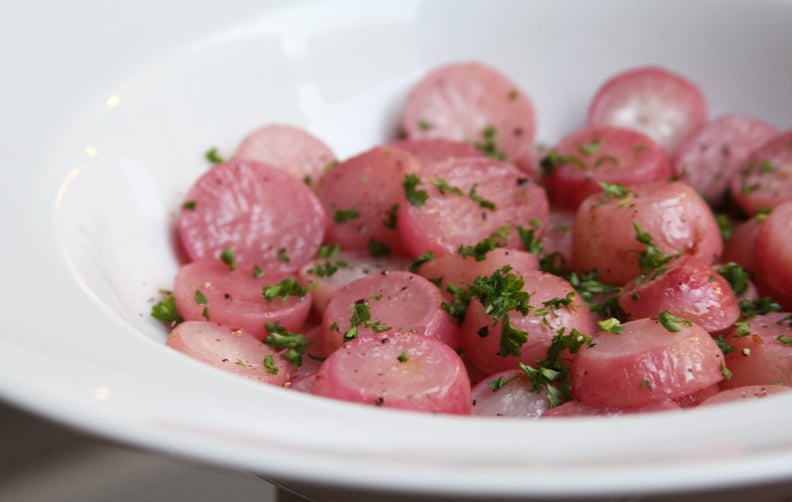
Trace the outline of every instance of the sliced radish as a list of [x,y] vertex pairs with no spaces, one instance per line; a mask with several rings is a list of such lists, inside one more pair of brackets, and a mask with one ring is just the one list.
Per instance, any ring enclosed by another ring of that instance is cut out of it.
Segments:
[[590,105],[587,122],[589,127],[612,126],[632,128],[641,131],[662,145],[670,155],[674,153],[678,146],[700,127],[704,124],[707,118],[707,104],[703,94],[696,84],[680,75],[659,67],[639,67],[613,76],[598,90]]

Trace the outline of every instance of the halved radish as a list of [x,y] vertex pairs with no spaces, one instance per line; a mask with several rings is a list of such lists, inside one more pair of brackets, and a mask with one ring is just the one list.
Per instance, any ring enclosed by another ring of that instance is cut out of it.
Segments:
[[671,155],[684,140],[705,123],[707,116],[707,107],[705,98],[698,86],[683,76],[663,68],[650,66],[632,69],[618,74],[609,79],[597,92],[590,105],[587,123],[589,127],[606,126],[628,127],[641,131],[662,145]]

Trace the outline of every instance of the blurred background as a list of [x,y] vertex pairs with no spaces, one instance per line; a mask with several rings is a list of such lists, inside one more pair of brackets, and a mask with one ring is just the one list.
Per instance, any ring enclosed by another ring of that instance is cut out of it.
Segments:
[[250,501],[265,502],[288,502],[295,499],[288,495],[277,496],[275,487],[251,473],[229,471],[190,463],[183,460],[120,446],[67,429],[47,420],[29,414],[0,401],[0,501],[27,502],[55,501],[62,502],[83,502],[200,501],[232,500],[236,502]]

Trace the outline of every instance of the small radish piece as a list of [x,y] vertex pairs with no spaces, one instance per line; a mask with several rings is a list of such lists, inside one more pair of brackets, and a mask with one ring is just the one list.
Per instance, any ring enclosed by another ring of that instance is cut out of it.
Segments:
[[763,210],[772,209],[792,197],[792,130],[788,130],[773,137],[754,151],[741,167],[739,171],[732,176],[730,187],[732,197],[743,210],[751,216]]
[[242,330],[213,322],[197,321],[186,321],[177,325],[168,336],[166,344],[170,347],[216,368],[259,382],[282,386],[290,377],[292,365],[284,360],[276,351]]
[[296,331],[300,329],[308,316],[311,304],[311,293],[290,295],[269,300],[263,295],[266,288],[275,288],[282,281],[295,281],[296,276],[276,270],[262,270],[260,274],[252,266],[238,265],[232,271],[227,264],[214,260],[200,260],[181,266],[175,277],[173,291],[177,312],[186,320],[203,321],[207,320],[231,326],[242,330],[260,340],[268,335],[264,324],[277,322],[290,331]]
[[502,237],[507,248],[522,249],[518,231],[520,226],[526,229],[536,228],[537,237],[541,237],[549,212],[548,201],[543,189],[526,178],[524,174],[511,164],[483,158],[462,158],[428,165],[416,176],[403,181],[403,200],[400,204],[398,226],[403,242],[410,256],[416,258],[430,251],[439,256],[455,252],[462,246],[474,246],[487,238],[493,238],[505,230],[506,235]]
[[792,198],[776,207],[766,218],[757,234],[755,251],[757,284],[767,291],[787,310],[792,310]]
[[726,365],[733,375],[720,384],[722,389],[727,389],[751,385],[767,385],[779,383],[783,385],[792,386],[792,314],[788,312],[773,312],[773,313],[757,315],[734,327],[726,336],[726,340],[735,349],[726,354]]
[[758,214],[745,221],[738,224],[733,230],[730,239],[725,242],[723,253],[721,257],[721,262],[734,262],[746,269],[755,273],[758,269],[755,256],[756,240],[760,229],[767,215],[765,214]]
[[672,172],[670,161],[662,147],[646,135],[638,131],[625,128],[601,126],[579,130],[565,136],[542,160],[543,182],[551,202],[558,209],[574,211],[587,196],[603,191],[600,183],[616,183],[626,186],[633,186],[655,180],[668,178]]
[[686,408],[698,406],[711,397],[719,393],[721,391],[717,383],[688,395],[673,399],[674,402],[678,404],[682,408]]
[[571,373],[573,396],[584,403],[616,408],[635,407],[691,394],[723,380],[723,354],[711,336],[701,327],[683,319],[660,316],[660,320],[647,318],[623,323],[621,333],[602,331],[594,335],[594,344],[589,347],[582,347],[573,361]]
[[792,387],[781,385],[748,385],[725,390],[717,393],[702,402],[701,405],[708,405],[747,400],[763,399],[771,395],[783,393],[792,391]]
[[721,255],[723,244],[719,227],[708,205],[690,186],[683,182],[655,181],[627,189],[619,194],[595,194],[586,199],[578,209],[572,236],[572,269],[581,273],[593,270],[598,271],[601,281],[609,284],[622,285],[641,274],[638,254],[646,250],[646,244],[639,241],[635,225],[640,227],[641,232],[650,236],[655,247],[662,253],[670,256],[678,253],[695,256],[705,263],[712,263]]
[[710,333],[728,328],[740,318],[740,310],[736,296],[729,284],[716,270],[693,256],[687,256],[669,263],[666,270],[658,275],[648,277],[643,280],[634,280],[627,284],[619,298],[619,305],[631,319],[636,319],[655,316],[664,311],[670,311],[673,315],[685,318],[696,323]]
[[472,392],[472,414],[478,416],[537,418],[543,414],[548,407],[546,391],[538,392],[534,391],[526,373],[520,369],[504,371],[487,377],[474,386]]
[[471,386],[464,364],[455,351],[442,342],[420,333],[416,334],[391,331],[386,331],[373,336],[360,337],[346,343],[323,362],[316,376],[312,389],[312,394],[336,399],[382,407],[428,412],[469,415],[471,411]]
[[775,127],[755,119],[741,115],[727,115],[707,123],[690,136],[678,149],[672,163],[675,176],[685,181],[697,190],[708,203],[714,206],[720,204],[733,176],[743,166],[750,153],[779,132]]
[[423,277],[407,272],[397,271],[370,275],[354,281],[338,289],[329,302],[324,313],[321,333],[317,342],[324,354],[330,354],[351,338],[369,336],[384,331],[401,331],[418,333],[435,338],[455,348],[459,346],[459,329],[441,305],[444,300],[437,287]]
[[368,253],[354,252],[335,252],[339,248],[325,247],[324,250],[333,249],[326,253],[325,257],[318,258],[304,265],[300,271],[300,277],[306,283],[313,283],[316,287],[311,291],[313,302],[314,310],[321,315],[334,293],[341,287],[353,281],[364,277],[368,275],[391,271],[406,271],[411,264],[411,260],[396,257],[386,258],[373,258]]
[[484,157],[483,153],[471,144],[440,138],[424,138],[426,139],[408,140],[400,140],[389,143],[388,146],[400,149],[410,154],[423,165],[437,163],[456,158],[477,157]]
[[558,406],[547,410],[542,416],[542,418],[576,417],[589,416],[602,416],[609,417],[621,415],[661,411],[672,411],[681,409],[681,406],[672,400],[667,399],[660,401],[654,402],[641,406],[629,408],[619,408],[607,407],[584,403],[575,400],[569,401]]
[[316,187],[316,192],[330,220],[326,241],[340,244],[344,250],[368,250],[375,256],[399,255],[404,253],[397,225],[402,210],[400,203],[402,192],[401,182],[406,174],[418,171],[421,167],[417,160],[405,151],[394,148],[378,146],[342,162],[325,174]]
[[288,125],[270,124],[256,129],[249,133],[241,142],[234,155],[234,159],[245,161],[254,161],[270,165],[285,170],[309,186],[320,179],[326,168],[334,162],[335,156],[331,149],[319,139],[302,129]]
[[536,126],[534,108],[530,98],[502,73],[481,63],[471,62],[467,63],[455,63],[440,67],[427,74],[411,91],[404,106],[402,124],[408,139],[442,138],[474,144],[489,155],[500,160],[508,160],[519,163],[530,159]]
[[200,177],[189,190],[182,205],[179,222],[180,238],[186,252],[191,260],[211,258],[218,259],[225,249],[233,250],[236,262],[250,265],[257,264],[263,267],[294,271],[314,257],[323,239],[327,224],[324,211],[318,199],[303,182],[280,169],[257,162],[232,160],[226,163],[216,165]]
[[707,105],[704,95],[697,85],[680,75],[659,67],[640,67],[617,74],[608,80],[596,93],[589,108],[587,124],[590,128],[605,125],[637,129],[661,144],[669,154],[674,153],[678,146],[700,127],[704,124],[707,118]]

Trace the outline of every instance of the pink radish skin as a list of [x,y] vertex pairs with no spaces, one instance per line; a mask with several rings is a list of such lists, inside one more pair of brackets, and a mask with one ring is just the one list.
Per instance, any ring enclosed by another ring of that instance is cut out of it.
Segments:
[[664,411],[672,411],[681,409],[680,405],[669,399],[661,401],[650,403],[646,405],[630,408],[617,408],[605,407],[584,403],[577,401],[569,401],[558,406],[545,411],[541,418],[557,418],[572,417],[595,416],[611,417],[620,415]]
[[636,319],[655,316],[664,311],[670,311],[673,315],[686,318],[696,323],[710,333],[726,329],[740,318],[740,310],[737,299],[729,284],[716,270],[691,255],[669,263],[667,270],[656,278],[648,278],[643,281],[633,281],[627,284],[619,298],[619,305],[631,319]]
[[706,123],[688,138],[678,149],[672,163],[674,175],[685,181],[695,188],[710,205],[718,205],[729,187],[730,180],[744,164],[751,152],[778,133],[777,129],[773,126],[746,116],[738,115],[727,115]]
[[767,216],[757,233],[755,253],[756,263],[756,281],[786,309],[792,311],[792,199],[779,205]]
[[[290,378],[293,365],[287,362],[273,349],[244,331],[213,322],[197,321],[186,321],[173,328],[166,341],[166,345],[190,357],[201,361],[221,370],[259,382],[281,386]],[[271,357],[274,369],[267,369],[263,360]]]
[[[543,414],[548,407],[546,391],[540,393],[534,392],[525,372],[519,369],[514,369],[491,375],[485,378],[473,387],[472,394],[472,414],[476,416],[537,418]],[[498,382],[503,382],[501,387],[497,388]],[[494,390],[492,385],[497,385]]]
[[390,331],[371,336],[360,337],[344,344],[341,348],[329,356],[319,369],[312,387],[312,394],[367,405],[425,412],[467,415],[471,414],[471,385],[463,363],[459,356],[447,345],[425,334],[402,333]]
[[757,265],[755,256],[756,240],[758,236],[759,230],[766,216],[763,215],[759,216],[755,216],[738,224],[733,230],[731,238],[725,242],[721,262],[725,263],[734,262],[746,269],[753,272],[757,272]]
[[634,222],[638,223],[642,231],[651,235],[655,246],[666,255],[673,255],[680,251],[685,255],[695,256],[705,263],[711,264],[721,255],[723,244],[718,225],[706,202],[685,182],[656,181],[631,188],[628,197],[593,195],[586,199],[578,210],[572,235],[572,268],[578,272],[597,270],[601,281],[611,284],[622,285],[640,274],[638,252],[643,251],[646,246],[637,240]]
[[271,165],[283,170],[311,186],[320,179],[326,168],[334,162],[335,156],[331,149],[319,139],[302,129],[288,125],[276,124],[271,124],[263,126],[252,131],[242,140],[234,155],[234,160],[254,161]]
[[543,183],[553,206],[558,209],[574,211],[587,196],[601,192],[600,182],[617,183],[627,186],[633,186],[655,180],[668,178],[672,172],[670,161],[662,147],[643,133],[629,129],[613,127],[599,127],[579,130],[568,134],[550,152],[544,161],[549,163],[549,169],[544,172]]
[[482,152],[470,144],[441,138],[427,138],[429,139],[405,140],[394,141],[388,144],[388,146],[405,151],[411,155],[423,165],[438,163],[457,158],[476,157],[481,158],[485,157]]
[[672,333],[657,320],[648,318],[623,323],[623,332],[619,334],[603,331],[595,334],[593,346],[581,348],[572,363],[571,378],[574,398],[585,403],[615,408],[636,407],[659,401],[681,397],[696,392],[722,380],[723,354],[711,336],[700,325],[679,323],[680,330]]
[[422,334],[436,339],[454,348],[459,347],[459,330],[448,314],[441,306],[443,299],[437,287],[421,276],[407,272],[396,271],[367,276],[352,282],[337,290],[328,304],[323,317],[321,334],[317,342],[321,350],[326,354],[330,354],[343,345],[345,333],[352,327],[353,309],[357,303],[365,302],[370,316],[370,325],[361,324],[357,326],[357,336],[362,337],[376,335],[376,331],[384,329]]
[[762,210],[772,209],[792,197],[792,130],[788,130],[774,136],[757,149],[753,151],[749,158],[740,166],[740,170],[731,177],[730,188],[732,197],[747,214],[753,215]]
[[739,336],[743,332],[736,327],[726,336],[726,340],[735,349],[726,355],[726,364],[732,374],[731,378],[720,383],[722,389],[730,389],[750,385],[767,385],[779,383],[788,386],[792,386],[792,342],[784,343],[778,339],[787,340],[792,339],[792,312],[776,312],[763,315],[757,315],[747,320],[747,326],[744,332],[746,336]]
[[589,108],[587,127],[612,126],[633,128],[642,132],[662,145],[669,154],[673,154],[680,144],[704,124],[707,118],[707,106],[705,98],[698,86],[683,76],[659,67],[639,67],[612,76],[596,93]]
[[[589,309],[567,281],[554,275],[538,271],[528,271],[523,274],[524,283],[523,290],[531,294],[530,303],[532,307],[527,316],[515,311],[509,312],[509,321],[512,326],[528,333],[528,341],[520,348],[521,356],[508,355],[504,357],[500,354],[502,323],[496,321],[484,311],[484,307],[479,300],[472,301],[469,306],[460,332],[463,352],[470,362],[486,374],[492,374],[514,368],[518,361],[534,367],[536,361],[545,359],[553,338],[562,327],[568,335],[573,328],[586,335],[596,332],[597,326]],[[572,292],[571,304],[554,309],[547,309],[547,313],[540,313],[544,302],[556,299],[564,299]]]
[[443,138],[473,144],[484,144],[490,141],[485,132],[490,127],[494,132],[494,150],[509,160],[518,164],[529,162],[536,128],[536,122],[533,104],[528,96],[498,70],[477,62],[465,62],[446,65],[433,70],[414,86],[407,98],[403,111],[402,125],[408,139]]
[[[415,189],[427,192],[426,202],[419,206],[403,198],[400,204],[398,227],[404,244],[409,255],[414,259],[431,250],[437,257],[457,251],[460,246],[472,246],[508,227],[507,248],[522,249],[516,226],[529,229],[538,224],[537,238],[541,236],[548,218],[549,208],[544,190],[526,178],[524,174],[511,164],[488,159],[464,158],[428,165],[419,174],[420,182]],[[442,181],[457,189],[459,194],[452,193],[449,189],[443,191],[435,185]],[[480,202],[474,201],[471,192],[481,198]],[[486,206],[488,202],[494,204],[494,209]]]
[[325,213],[314,193],[299,180],[282,170],[271,166],[250,161],[233,160],[213,167],[199,178],[188,191],[180,214],[179,225],[181,242],[191,260],[219,258],[224,249],[232,249],[237,263],[293,271],[314,257],[323,239],[326,226]]
[[253,266],[238,265],[233,272],[225,263],[214,260],[199,260],[181,267],[175,277],[173,292],[178,313],[186,320],[201,321],[207,320],[231,326],[242,330],[260,340],[268,335],[264,324],[278,322],[290,331],[299,331],[309,314],[311,303],[310,292],[301,298],[293,296],[267,301],[262,294],[264,289],[294,275],[276,270],[265,270],[260,277],[254,277]]
[[388,246],[391,256],[405,253],[394,218],[398,218],[401,212],[402,180],[406,174],[416,172],[422,168],[417,160],[405,151],[394,148],[378,146],[344,161],[325,174],[316,187],[316,192],[329,219],[326,242],[339,243],[344,250],[368,250],[372,239]]
[[761,399],[774,395],[792,391],[792,387],[781,385],[749,385],[735,388],[722,391],[703,401],[700,405],[710,405],[738,401]]

